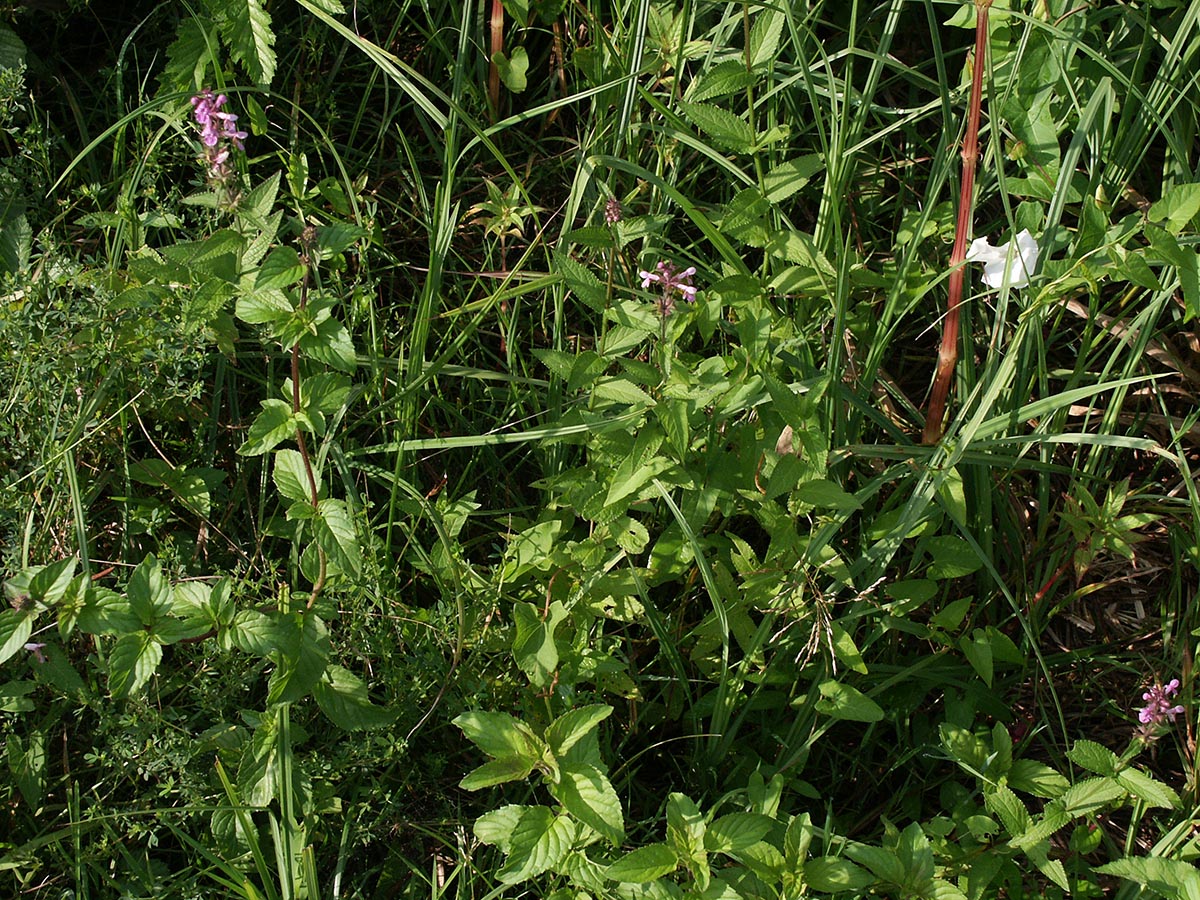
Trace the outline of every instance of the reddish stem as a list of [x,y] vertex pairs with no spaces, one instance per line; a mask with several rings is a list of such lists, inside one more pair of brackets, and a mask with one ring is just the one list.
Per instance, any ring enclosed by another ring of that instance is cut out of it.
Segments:
[[988,26],[988,13],[992,0],[976,0],[976,28],[974,61],[967,127],[961,154],[963,162],[961,191],[957,216],[955,240],[950,261],[947,315],[939,351],[937,368],[928,408],[922,441],[926,445],[936,444],[941,438],[947,400],[957,361],[960,324],[960,307],[963,296],[967,242],[971,230],[973,193],[976,167],[979,155],[978,136],[982,99],[982,78],[987,46]]

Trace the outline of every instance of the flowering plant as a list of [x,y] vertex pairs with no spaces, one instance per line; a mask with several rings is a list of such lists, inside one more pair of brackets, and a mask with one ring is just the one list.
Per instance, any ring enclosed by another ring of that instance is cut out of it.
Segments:
[[245,151],[243,142],[248,133],[237,128],[238,115],[223,110],[229,98],[224,94],[215,95],[211,89],[205,89],[191,98],[195,123],[199,126],[201,142],[203,146],[203,160],[208,167],[207,178],[213,186],[227,187],[235,175],[227,163],[232,150]]
[[1040,254],[1040,248],[1028,229],[1024,229],[1015,238],[1016,247],[1014,251],[1011,241],[994,248],[986,238],[977,238],[971,244],[966,255],[966,261],[984,263],[983,282],[991,288],[1000,289],[1005,283],[1011,288],[1021,288],[1027,286],[1031,275],[1036,268]]

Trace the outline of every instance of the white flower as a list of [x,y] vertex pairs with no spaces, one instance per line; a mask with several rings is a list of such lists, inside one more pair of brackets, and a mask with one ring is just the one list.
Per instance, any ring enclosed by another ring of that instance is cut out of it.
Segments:
[[1027,228],[1016,236],[1016,250],[1011,249],[1011,242],[998,247],[992,247],[986,238],[975,239],[968,250],[965,260],[984,263],[983,281],[990,287],[1000,289],[1006,282],[1010,288],[1026,287],[1039,259],[1040,249]]

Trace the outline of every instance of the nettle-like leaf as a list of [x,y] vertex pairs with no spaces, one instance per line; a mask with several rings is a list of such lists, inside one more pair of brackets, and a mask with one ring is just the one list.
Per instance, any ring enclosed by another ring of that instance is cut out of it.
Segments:
[[625,855],[607,868],[604,875],[610,880],[625,883],[647,884],[674,871],[678,865],[678,859],[674,851],[664,843],[655,843],[637,849]]
[[559,655],[555,641],[554,633],[559,624],[568,617],[566,610],[560,601],[556,600],[550,604],[544,619],[537,607],[528,603],[516,603],[512,609],[516,627],[516,634],[513,645],[513,655],[518,665],[534,686],[543,687],[548,684],[559,664]]
[[455,718],[452,723],[460,728],[468,739],[487,755],[495,759],[504,759],[516,757],[529,760],[532,765],[542,758],[546,749],[546,743],[534,733],[530,727],[507,713],[480,711],[468,711]]
[[549,784],[551,795],[575,818],[587,825],[616,846],[624,840],[624,828],[623,815],[619,799],[608,778],[600,768],[583,764],[563,764],[560,768],[559,782]]
[[162,646],[154,635],[144,629],[120,636],[109,652],[107,661],[109,690],[113,697],[122,698],[136,692],[150,680],[162,658]]
[[250,427],[247,439],[237,450],[240,455],[255,456],[267,453],[280,443],[294,435],[296,430],[296,422],[290,405],[281,400],[269,399],[261,401],[262,409]]
[[242,64],[253,81],[262,85],[269,85],[274,76],[276,65],[276,56],[273,46],[276,39],[271,27],[271,19],[261,0],[209,0],[210,4],[218,9],[218,22],[222,36],[228,44],[235,59]]
[[331,564],[336,566],[340,572],[356,578],[362,573],[362,555],[354,525],[345,501],[338,499],[326,499],[319,501],[313,521],[314,537],[317,543],[326,554]]
[[17,653],[29,640],[32,633],[35,615],[34,610],[15,610],[10,609],[0,612],[0,664]]
[[[273,481],[282,496],[289,500],[305,503],[312,503],[307,471],[301,454],[297,451],[289,449],[281,449],[274,454]],[[314,470],[312,474],[316,485],[319,498],[321,489],[320,473]]]
[[371,703],[365,684],[350,671],[340,666],[334,665],[328,667],[313,691],[318,706],[333,723],[344,730],[356,730],[380,727],[391,723],[395,718],[396,713]]
[[285,643],[281,650],[273,654],[278,665],[269,680],[268,703],[295,702],[311,692],[325,672],[331,650],[331,642],[326,625],[317,614],[311,612],[304,615],[293,614],[280,621]]
[[567,853],[571,850],[576,834],[576,826],[568,816],[555,814],[549,808],[538,806],[525,809],[516,825],[509,843],[509,851],[505,863],[495,875],[501,883],[514,884],[526,880],[560,865]]
[[569,711],[556,719],[546,730],[546,740],[556,757],[560,757],[595,730],[602,721],[609,717],[613,710],[609,705],[591,705]]
[[181,21],[177,27],[175,39],[166,51],[166,64],[158,80],[166,91],[192,91],[207,81],[207,74],[216,46],[216,26],[209,22],[193,17]]

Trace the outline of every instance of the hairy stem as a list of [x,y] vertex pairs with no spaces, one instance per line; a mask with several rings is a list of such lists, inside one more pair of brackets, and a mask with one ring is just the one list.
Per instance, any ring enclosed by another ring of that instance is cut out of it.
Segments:
[[[304,310],[307,304],[312,262],[311,251],[316,239],[315,231],[311,227],[305,229],[301,237],[302,252],[301,259],[304,269],[300,290],[299,309]],[[319,494],[309,452],[302,430],[297,426],[295,437],[308,483],[311,503],[315,510],[319,505]],[[300,347],[298,342],[291,347],[292,409],[294,415],[298,414],[301,408],[299,358]],[[326,579],[327,569],[326,555],[322,547],[317,543],[319,570],[310,593],[307,608],[311,610],[322,590]]]
[[967,126],[961,153],[963,162],[960,197],[957,215],[955,239],[950,261],[947,314],[938,355],[938,362],[921,442],[927,445],[936,444],[942,435],[947,400],[957,362],[960,325],[960,306],[962,301],[965,277],[964,264],[972,220],[972,205],[976,167],[979,155],[978,136],[982,99],[982,78],[986,55],[988,30],[988,12],[993,0],[976,0],[976,28],[974,60]]

